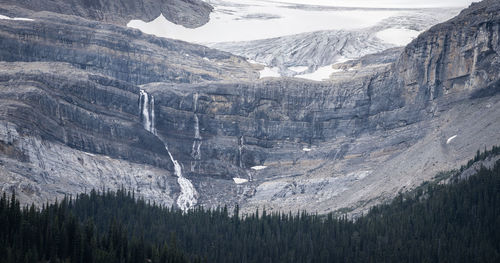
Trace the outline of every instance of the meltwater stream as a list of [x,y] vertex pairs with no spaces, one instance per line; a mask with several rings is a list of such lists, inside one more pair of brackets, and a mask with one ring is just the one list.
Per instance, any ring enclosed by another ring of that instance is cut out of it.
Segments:
[[[178,179],[178,183],[181,189],[181,192],[177,200],[177,204],[181,210],[186,211],[190,208],[197,204],[197,198],[196,200],[198,194],[192,183],[188,179],[183,176],[182,172],[182,168],[178,161],[174,159],[171,153],[168,148],[167,144],[164,141],[164,145],[174,166],[174,172]],[[143,125],[145,129],[156,136],[161,140],[157,135],[155,127],[154,97],[149,95],[146,91],[140,89],[140,109],[142,120]]]
[[199,119],[196,112],[197,110],[198,97],[199,97],[198,93],[194,93],[196,94],[193,94],[193,100],[194,128],[194,139],[192,147],[191,156],[194,160],[191,164],[191,172],[194,172],[197,164],[200,159],[201,161],[201,152],[200,150],[202,142],[202,138],[200,134],[199,127]]

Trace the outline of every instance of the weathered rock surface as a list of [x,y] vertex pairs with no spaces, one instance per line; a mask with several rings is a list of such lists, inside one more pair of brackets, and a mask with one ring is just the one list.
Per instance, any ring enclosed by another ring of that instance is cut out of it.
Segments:
[[18,61],[31,62],[36,61],[67,62],[77,67],[88,71],[102,74],[134,84],[141,84],[160,81],[180,83],[224,80],[228,79],[239,80],[258,79],[258,73],[252,66],[243,59],[226,52],[219,51],[202,46],[179,41],[155,37],[150,35],[144,34],[137,30],[124,27],[96,22],[73,16],[68,16],[44,12],[39,12],[30,16],[35,21],[22,21],[0,20],[0,61]]
[[25,0],[0,0],[0,5],[12,5],[23,9],[10,9],[8,15],[24,15],[29,14],[28,10],[37,11],[47,11],[61,14],[78,16],[93,20],[125,25],[131,20],[138,19],[150,21],[162,14],[170,21],[188,27],[198,27],[203,25],[209,21],[209,15],[213,8],[208,4],[199,0],[39,0],[35,1]]
[[[437,172],[454,168],[471,158],[478,149],[500,143],[500,77],[499,52],[500,2],[489,0],[473,6],[451,21],[432,28],[408,45],[395,61],[382,59],[387,55],[369,57],[338,66],[355,69],[332,81],[316,82],[287,78],[252,81],[249,65],[236,63],[231,55],[207,49],[210,64],[224,54],[230,57],[227,67],[234,65],[233,73],[242,77],[229,80],[222,68],[214,81],[198,76],[175,81],[176,72],[168,71],[176,66],[171,57],[177,57],[182,69],[206,59],[189,60],[194,52],[181,61],[182,52],[203,47],[186,44],[173,45],[164,65],[167,74],[159,70],[161,63],[151,65],[161,49],[143,49],[138,55],[137,68],[152,67],[153,73],[125,71],[128,67],[115,66],[113,54],[122,52],[114,35],[98,37],[93,32],[91,39],[101,39],[84,45],[86,50],[100,46],[107,51],[93,61],[100,66],[80,66],[78,56],[60,55],[64,45],[49,41],[43,55],[20,46],[22,33],[29,27],[22,23],[1,22],[3,57],[7,62],[0,63],[0,183],[2,190],[17,189],[25,200],[46,201],[66,193],[77,193],[93,187],[117,189],[121,185],[139,190],[143,196],[164,204],[172,204],[179,193],[168,154],[163,147],[164,142],[183,167],[184,176],[192,181],[199,194],[198,204],[209,206],[239,203],[243,211],[250,211],[257,207],[285,210],[306,209],[322,213],[332,211],[359,213],[374,204],[390,199],[399,191],[409,189],[434,176]],[[144,130],[141,118],[139,92],[140,88],[154,98],[155,127],[157,136]],[[124,31],[138,34],[127,39],[150,43],[182,43],[149,37],[134,31]],[[55,21],[45,29],[50,33],[59,30]],[[26,46],[45,35],[33,33]],[[373,66],[372,71],[358,66],[363,63]],[[236,185],[234,178],[249,180]],[[102,37],[113,44],[101,44]],[[108,27],[96,22],[95,27]],[[398,50],[388,52],[394,57]],[[71,28],[68,21],[62,27]]]

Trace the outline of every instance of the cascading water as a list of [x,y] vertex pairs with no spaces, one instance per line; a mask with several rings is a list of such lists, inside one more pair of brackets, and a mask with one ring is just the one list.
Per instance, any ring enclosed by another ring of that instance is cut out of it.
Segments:
[[143,90],[140,90],[140,109],[142,116],[142,122],[145,130],[146,130],[156,135],[154,128],[154,124],[151,122],[150,116],[150,111],[153,112],[151,116],[153,119],[154,117],[154,99],[152,100],[152,104],[153,108],[150,107],[149,102],[149,97],[147,93]]
[[151,126],[150,132],[154,134],[155,135],[157,135],[155,127],[155,113],[154,108],[155,100],[153,96],[151,96],[151,121],[150,128]]
[[201,160],[201,152],[200,150],[202,142],[202,138],[200,134],[199,127],[199,121],[198,117],[196,113],[197,109],[198,95],[199,97],[198,93],[194,93],[196,94],[193,94],[193,102],[194,124],[194,140],[193,142],[191,155],[195,162],[191,162],[191,171],[194,172],[197,161]]
[[[181,192],[177,200],[177,204],[181,210],[186,211],[196,205],[197,201],[197,197],[198,193],[191,182],[183,176],[182,172],[182,168],[178,161],[174,159],[168,148],[166,143],[164,141],[164,145],[174,166],[174,172],[178,179],[178,183],[181,189]],[[149,103],[149,95],[144,90],[140,90],[140,111],[142,115],[142,121],[145,129],[150,132],[156,136],[161,140],[157,135],[155,127],[155,116],[154,105],[155,101],[153,96],[151,96],[151,103]]]
[[174,159],[166,145],[165,147],[170,157],[170,158],[174,165],[174,169],[175,173],[178,178],[178,183],[181,189],[181,193],[177,200],[177,204],[183,211],[187,211],[187,210],[195,205],[197,201],[196,196],[197,196],[197,192],[192,183],[182,175],[182,168],[178,161]]
[[244,145],[244,137],[242,136],[240,136],[238,140],[238,144],[239,158],[239,167],[242,168],[243,168],[242,161],[242,153]]

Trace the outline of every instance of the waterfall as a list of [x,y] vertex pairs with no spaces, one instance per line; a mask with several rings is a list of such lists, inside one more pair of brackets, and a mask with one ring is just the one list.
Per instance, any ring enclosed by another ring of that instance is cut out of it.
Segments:
[[195,120],[194,127],[195,131],[194,136],[195,139],[200,140],[202,139],[200,135],[199,128],[199,121],[198,117],[195,112],[194,117],[194,122]]
[[194,160],[200,160],[201,158],[201,153],[200,149],[202,142],[202,137],[200,136],[199,127],[199,121],[197,116],[195,113],[194,118],[194,128],[195,130],[194,135],[194,139],[192,147],[192,151],[191,155]]
[[244,137],[242,136],[240,136],[238,140],[238,144],[239,158],[239,167],[242,168],[243,168],[242,161],[242,154],[244,143]]
[[142,120],[145,131],[146,130],[156,135],[156,132],[154,126],[154,98],[152,95],[151,104],[149,104],[149,96],[144,90],[140,90],[140,110],[142,114]]
[[150,132],[154,134],[155,135],[157,135],[155,127],[155,113],[154,108],[155,100],[153,96],[151,96],[151,117]]
[[[190,208],[197,204],[197,198],[196,200],[198,194],[192,183],[188,179],[183,176],[182,172],[182,168],[178,161],[174,159],[165,142],[163,142],[169,156],[174,166],[174,172],[178,179],[177,180],[181,190],[181,192],[177,200],[177,204],[181,210],[186,211]],[[162,141],[160,137],[158,137],[155,127],[155,112],[154,107],[155,99],[151,94],[151,99],[149,99],[149,96],[146,91],[140,89],[140,106],[139,104],[144,129],[150,132],[156,136]],[[198,153],[199,151],[199,145],[198,147]],[[198,133],[199,136],[199,130]]]
[[202,142],[202,138],[200,134],[199,127],[199,119],[196,113],[197,107],[198,97],[198,93],[194,93],[193,96],[193,102],[194,124],[194,138],[192,148],[191,156],[195,161],[191,163],[191,170],[193,173],[198,160],[201,160],[201,152],[200,150]]
[[181,210],[186,211],[190,208],[196,205],[197,201],[196,196],[197,196],[197,192],[192,183],[182,175],[182,168],[178,161],[174,159],[167,146],[165,146],[170,158],[174,165],[174,169],[175,173],[178,178],[178,183],[181,189],[181,192],[177,200],[177,204]]
[[198,93],[194,93],[193,96],[193,112],[197,113],[196,112],[197,110],[197,106],[199,95]]

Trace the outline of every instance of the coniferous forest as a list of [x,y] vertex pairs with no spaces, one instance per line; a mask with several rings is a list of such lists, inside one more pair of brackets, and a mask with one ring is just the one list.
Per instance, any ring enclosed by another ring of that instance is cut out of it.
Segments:
[[[369,213],[355,220],[348,219],[344,216],[324,215],[312,215],[305,212],[291,213],[270,213],[259,211],[244,217],[238,216],[238,207],[233,212],[223,208],[211,210],[200,208],[185,213],[173,208],[161,207],[136,198],[130,191],[106,192],[93,191],[38,208],[31,206],[21,207],[14,194],[4,193],[0,201],[0,262],[152,262],[371,262],[500,262],[500,161],[490,170],[483,168],[475,175],[463,180],[450,178],[448,184],[436,183],[427,183],[411,192],[401,194],[390,203],[373,207]],[[500,148],[494,147],[492,151],[480,153],[460,171],[479,161],[499,152]]]

